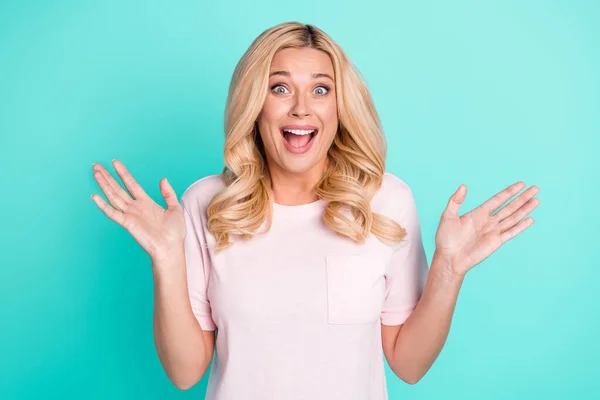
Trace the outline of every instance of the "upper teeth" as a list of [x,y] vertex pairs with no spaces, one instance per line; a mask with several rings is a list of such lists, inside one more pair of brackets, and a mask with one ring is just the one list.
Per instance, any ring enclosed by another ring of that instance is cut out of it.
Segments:
[[307,130],[289,129],[284,129],[284,132],[289,132],[298,135],[306,135],[315,132],[315,130]]

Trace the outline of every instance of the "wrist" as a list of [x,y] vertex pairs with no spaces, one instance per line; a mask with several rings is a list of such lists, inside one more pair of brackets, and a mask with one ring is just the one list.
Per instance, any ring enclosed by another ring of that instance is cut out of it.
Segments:
[[437,249],[434,253],[433,257],[431,270],[436,273],[441,275],[447,279],[454,280],[464,280],[465,274],[463,273],[457,272],[458,261],[453,257],[440,252]]
[[181,243],[173,244],[173,245],[162,249],[151,256],[153,271],[167,271],[175,269],[179,265],[185,265],[185,251],[183,242]]
[[184,251],[184,239],[180,240],[172,240],[166,241],[166,240],[155,246],[154,250],[151,256],[152,260],[165,260],[171,258],[176,255],[178,255]]

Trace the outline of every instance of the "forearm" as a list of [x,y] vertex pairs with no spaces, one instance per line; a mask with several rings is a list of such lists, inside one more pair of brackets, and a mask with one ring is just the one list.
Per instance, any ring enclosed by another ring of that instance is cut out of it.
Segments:
[[153,322],[155,346],[160,360],[169,379],[178,387],[183,389],[193,386],[204,374],[210,364],[202,330],[193,314],[188,296],[184,251],[182,247],[167,263],[152,263],[152,269],[154,277],[154,318]]
[[439,354],[447,338],[459,291],[464,278],[448,272],[449,261],[444,259],[435,253],[433,257],[428,277],[421,297],[416,307],[404,323],[398,334],[395,343],[392,362],[390,366],[396,374],[411,383],[416,383],[429,369]]

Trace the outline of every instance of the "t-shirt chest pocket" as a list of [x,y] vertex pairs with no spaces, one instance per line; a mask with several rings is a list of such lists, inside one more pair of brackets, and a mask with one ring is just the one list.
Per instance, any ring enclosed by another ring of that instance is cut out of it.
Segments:
[[329,324],[355,324],[373,322],[379,320],[385,297],[385,285],[384,264],[382,260],[366,254],[362,255],[338,255],[326,256],[327,288],[327,319]]

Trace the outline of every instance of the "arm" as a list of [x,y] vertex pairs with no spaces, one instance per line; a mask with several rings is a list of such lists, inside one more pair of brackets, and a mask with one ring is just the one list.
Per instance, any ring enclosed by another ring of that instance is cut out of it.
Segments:
[[414,310],[403,324],[392,326],[382,325],[382,339],[384,353],[392,371],[407,383],[413,384],[419,381],[429,369],[439,354],[446,340],[449,330],[459,291],[465,277],[449,273],[448,262],[436,252],[433,257],[432,263],[421,298]]
[[152,267],[155,284],[154,289],[155,297],[154,318],[153,322],[155,345],[159,358],[168,377],[179,389],[185,390],[195,385],[205,374],[212,359],[215,339],[214,330],[206,331],[202,330],[192,311],[188,294],[188,287],[186,279],[186,264],[183,243],[175,256],[170,258],[169,265],[153,263]]
[[[507,200],[526,185],[519,181],[503,190],[472,211],[459,216],[458,211],[466,196],[466,185],[461,185],[451,197],[440,221],[435,240],[436,248],[427,280],[422,295],[411,314],[405,321],[398,319],[399,323],[388,323],[395,326],[383,327],[382,333],[386,357],[390,366],[397,375],[409,383],[416,383],[428,370],[441,350],[447,337],[458,294],[466,273],[503,245],[533,224],[533,218],[523,218],[539,204],[539,200],[532,197],[540,190],[535,185],[531,187],[494,214]],[[414,244],[407,246],[406,255],[401,261],[408,266],[407,271],[414,271],[417,266],[424,267],[423,257],[418,257],[409,249],[416,248],[422,254],[418,221],[413,199],[408,203],[411,209],[407,225],[413,228],[408,240]],[[415,285],[409,285],[403,288],[415,299],[418,292]]]
[[210,315],[210,308],[206,293],[206,277],[209,266],[204,262],[200,240],[193,219],[185,208],[183,200],[179,205],[175,192],[166,179],[160,180],[161,192],[167,206],[166,210],[154,202],[145,192],[121,162],[113,160],[113,164],[129,193],[124,190],[100,164],[93,164],[94,175],[110,203],[106,203],[100,196],[91,196],[97,205],[109,218],[125,228],[151,257],[155,285],[154,330],[155,345],[161,362],[169,378],[179,388],[185,389],[194,385],[204,374],[212,358],[215,340],[214,333],[216,326]]

